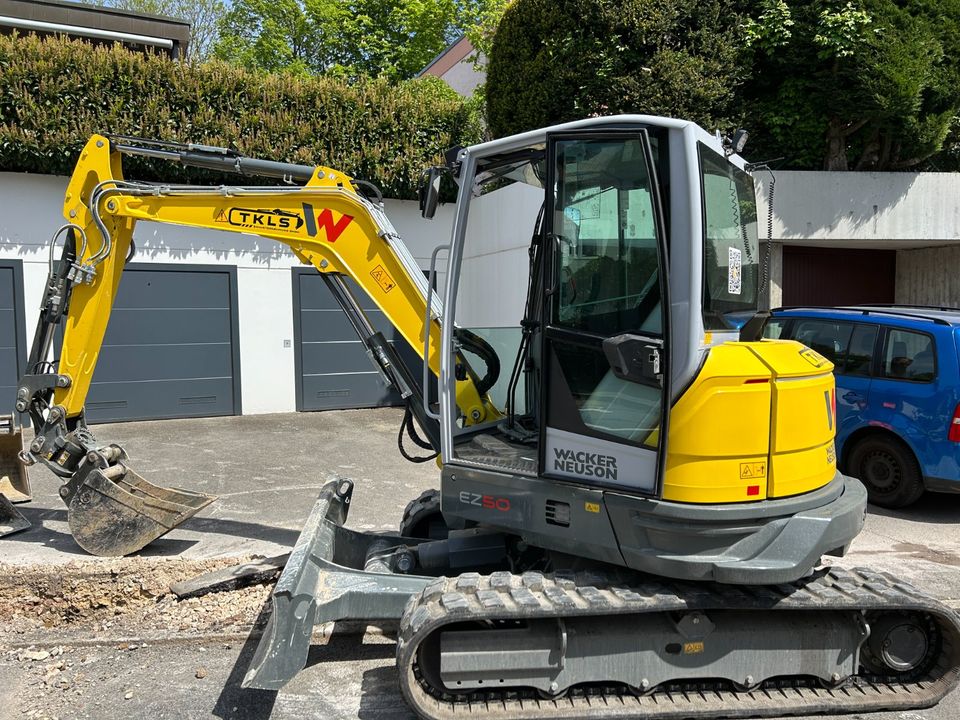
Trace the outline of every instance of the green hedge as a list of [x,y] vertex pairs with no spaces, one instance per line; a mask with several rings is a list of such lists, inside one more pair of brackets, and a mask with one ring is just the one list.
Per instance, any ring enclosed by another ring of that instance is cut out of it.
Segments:
[[[395,84],[373,79],[348,83],[340,79],[255,73],[219,62],[189,65],[160,56],[134,53],[117,46],[97,47],[83,42],[0,35],[0,170],[69,175],[85,141],[95,132],[120,134],[233,147],[248,156],[305,164],[324,164],[378,184],[388,197],[415,198],[420,171],[453,145],[475,143],[483,133],[475,110],[435,77]],[[226,176],[138,158],[125,160],[127,178],[181,182],[223,182]]]

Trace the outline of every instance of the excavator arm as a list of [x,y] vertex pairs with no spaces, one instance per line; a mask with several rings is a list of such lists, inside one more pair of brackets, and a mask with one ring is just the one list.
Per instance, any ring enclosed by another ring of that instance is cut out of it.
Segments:
[[[398,388],[435,449],[439,449],[438,431],[425,412],[420,388],[383,336],[370,325],[344,279],[353,278],[408,343],[420,352],[429,371],[439,375],[441,304],[384,213],[379,198],[373,202],[358,191],[363,184],[334,169],[244,158],[227,149],[96,135],[85,145],[66,192],[63,212],[67,222],[53,239],[66,235],[61,262],[52,267],[27,369],[18,389],[17,409],[31,415],[36,437],[22,458],[28,464],[43,462],[65,481],[59,492],[68,506],[71,531],[81,546],[97,555],[123,555],[134,552],[213,502],[214,497],[152,485],[126,466],[126,453],[117,445],[98,443],[84,423],[84,407],[124,267],[134,253],[133,234],[138,220],[256,235],[286,245],[304,263],[317,267],[387,381]],[[122,157],[132,153],[210,169],[280,179],[287,184],[267,187],[200,186],[130,182],[123,178]],[[482,357],[488,369],[480,378],[462,355],[458,358],[457,402],[465,425],[499,419],[500,412],[485,393],[495,382],[498,365],[494,351],[473,335],[462,344]],[[63,341],[58,362],[50,361],[55,327],[63,322]]]

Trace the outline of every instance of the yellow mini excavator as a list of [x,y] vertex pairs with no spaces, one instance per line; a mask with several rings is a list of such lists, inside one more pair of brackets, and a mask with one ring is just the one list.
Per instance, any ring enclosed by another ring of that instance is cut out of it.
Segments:
[[[724,139],[683,120],[621,115],[570,123],[452,151],[443,166],[427,170],[420,203],[425,217],[434,215],[442,181],[459,185],[450,246],[436,249],[426,278],[383,213],[378,190],[335,170],[246,158],[226,149],[119,137],[93,136],[83,151],[66,193],[63,258],[52,270],[28,367],[18,389],[17,410],[29,413],[36,433],[23,460],[43,463],[60,476],[72,533],[80,545],[94,554],[121,555],[136,551],[203,508],[213,497],[151,485],[128,466],[123,448],[96,440],[84,423],[83,405],[138,220],[254,234],[277,241],[319,271],[383,374],[407,401],[402,435],[440,455],[441,487],[410,502],[395,534],[360,533],[345,527],[354,483],[342,478],[324,486],[274,591],[273,614],[243,684],[278,690],[304,666],[314,624],[346,619],[399,621],[397,664],[403,697],[424,718],[706,718],[899,710],[930,706],[955,687],[960,671],[960,624],[953,611],[894,578],[873,571],[821,566],[822,555],[842,555],[864,523],[866,495],[861,483],[838,473],[833,439],[836,416],[831,362],[796,342],[763,340],[758,298],[767,271],[758,244],[754,180],[739,153],[742,135]],[[121,159],[130,154],[286,181],[277,187],[203,187],[124,180]],[[345,279],[352,278],[425,361],[422,376],[408,369],[365,315]],[[51,359],[53,329],[65,319],[62,353]],[[433,288],[442,252],[447,252],[442,297]]]

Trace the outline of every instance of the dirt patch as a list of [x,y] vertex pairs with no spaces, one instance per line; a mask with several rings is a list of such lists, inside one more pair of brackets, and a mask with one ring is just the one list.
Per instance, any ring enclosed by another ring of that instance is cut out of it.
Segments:
[[111,638],[158,638],[172,635],[245,632],[255,625],[270,596],[273,584],[262,584],[180,601],[169,590],[171,584],[213,570],[248,561],[253,558],[232,557],[212,560],[196,560],[149,558],[122,558],[114,560],[77,561],[57,566],[29,566],[0,564],[0,639],[0,643],[20,645],[26,642],[58,642],[51,638],[101,640],[109,642]]

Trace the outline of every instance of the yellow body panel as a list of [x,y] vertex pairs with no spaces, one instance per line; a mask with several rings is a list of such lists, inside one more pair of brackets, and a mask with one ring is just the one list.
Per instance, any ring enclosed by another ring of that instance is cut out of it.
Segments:
[[728,343],[712,348],[697,378],[671,410],[663,491],[663,499],[680,502],[703,503],[725,503],[759,500],[766,495],[766,464],[768,460],[769,438],[767,433],[756,430],[770,427],[771,394],[768,367],[743,343]]
[[835,430],[834,381],[832,363],[814,351],[797,343],[785,341],[767,341],[758,346],[766,361],[776,368],[773,403],[775,409],[771,431],[771,459],[768,483],[768,496],[772,498],[799,494],[823,486],[834,478],[836,467],[834,444]]
[[[341,273],[355,280],[414,350],[424,348],[426,300],[381,233],[368,204],[355,190],[348,175],[319,166],[306,186],[293,190],[284,188],[247,193],[237,190],[214,194],[176,194],[139,195],[121,189],[100,202],[100,212],[109,229],[115,249],[99,267],[93,284],[76,286],[64,335],[60,372],[71,376],[71,387],[56,390],[55,402],[64,407],[69,418],[82,412],[136,221],[154,221],[184,226],[253,234],[287,245],[304,262],[314,265],[320,273]],[[119,153],[111,152],[108,139],[95,135],[87,144],[68,187],[64,211],[66,219],[84,229],[94,252],[102,239],[88,206],[94,185],[122,179]],[[471,378],[458,382],[457,400],[468,425],[497,418],[500,414],[487,397],[481,397]],[[438,376],[440,364],[440,325],[435,319],[429,323],[429,369]]]
[[663,492],[665,500],[694,503],[723,503],[748,502],[809,492],[828,483],[835,476],[834,424],[832,364],[814,352],[793,341],[762,341],[749,343],[729,342],[711,348],[697,379],[671,409]]

